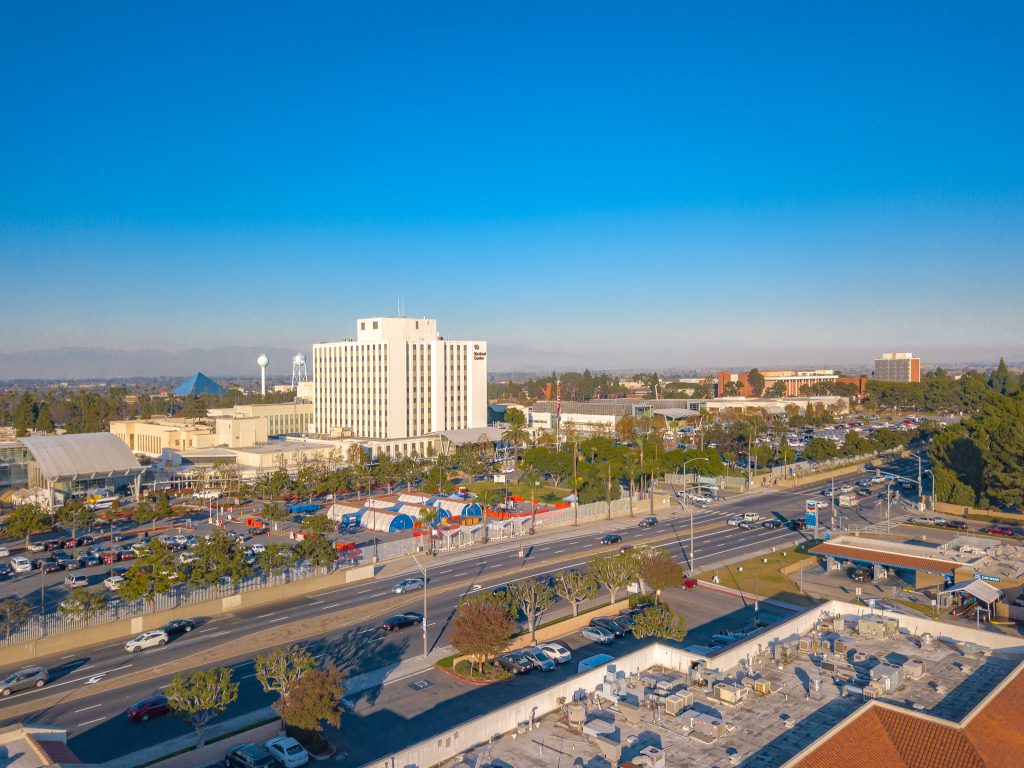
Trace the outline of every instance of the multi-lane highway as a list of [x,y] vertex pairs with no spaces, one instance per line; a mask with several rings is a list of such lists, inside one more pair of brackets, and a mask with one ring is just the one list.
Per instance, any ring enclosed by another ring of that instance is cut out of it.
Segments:
[[[114,743],[121,754],[186,731],[177,717],[140,725],[126,722],[124,707],[166,685],[172,673],[156,671],[171,665],[184,666],[208,652],[219,651],[218,662],[235,666],[242,685],[241,696],[226,716],[239,714],[268,704],[253,676],[250,658],[261,649],[249,642],[258,632],[319,616],[334,616],[329,629],[304,638],[313,652],[353,675],[393,665],[422,653],[421,634],[413,628],[390,634],[380,631],[380,622],[398,608],[422,611],[422,592],[396,597],[390,587],[405,574],[395,571],[393,578],[351,585],[258,609],[209,618],[199,628],[161,648],[128,655],[120,642],[37,661],[51,671],[51,681],[45,688],[17,693],[0,702],[0,721],[40,721],[67,728],[74,747],[84,759],[105,757]],[[647,542],[664,547],[681,562],[689,566],[689,519],[676,504],[676,514],[660,510],[658,526],[640,529],[637,518],[603,521],[600,526],[564,530],[527,540],[524,559],[519,556],[519,544],[493,546],[428,560],[428,642],[431,649],[446,645],[450,617],[459,598],[474,589],[489,588],[516,578],[542,574],[585,563],[590,556],[619,548],[598,544],[598,537],[613,530],[621,535],[623,544]],[[745,530],[723,524],[726,518],[753,510],[765,517],[775,514],[794,518],[802,514],[805,499],[819,493],[823,485],[789,493],[763,491],[736,497],[706,509],[693,509],[696,568],[800,541],[804,534],[786,528]],[[862,510],[865,522],[877,522],[885,506]],[[90,687],[103,684],[103,697],[90,697]]]

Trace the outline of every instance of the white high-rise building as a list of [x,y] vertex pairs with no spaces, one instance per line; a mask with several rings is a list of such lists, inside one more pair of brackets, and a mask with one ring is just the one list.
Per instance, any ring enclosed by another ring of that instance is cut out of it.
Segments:
[[438,431],[487,426],[487,347],[484,341],[454,341],[438,336],[435,319],[396,317],[375,317],[358,320],[356,340],[313,344],[314,416],[313,432],[326,436],[346,436],[384,440],[411,438]]
[[879,381],[896,382],[921,382],[921,360],[909,352],[899,352],[897,353],[885,353],[874,361],[874,378]]

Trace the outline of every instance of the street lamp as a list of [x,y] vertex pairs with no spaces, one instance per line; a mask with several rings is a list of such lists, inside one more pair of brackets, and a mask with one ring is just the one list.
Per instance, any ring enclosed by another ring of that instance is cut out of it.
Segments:
[[427,588],[428,590],[427,567],[421,564],[413,553],[412,558],[423,576],[423,612],[422,625],[423,655],[425,659],[428,655],[427,620]]
[[918,511],[923,511],[923,495],[922,472],[922,459],[921,455],[908,451],[909,455],[913,456],[918,459],[918,481],[917,479],[919,495]]
[[891,491],[892,485],[897,481],[894,479],[887,484],[886,497],[886,533],[890,533],[890,520],[891,498]]
[[[693,513],[691,512],[689,516],[690,526],[690,535],[689,556],[691,573],[691,577],[696,573],[695,566],[694,535]],[[687,502],[686,483],[687,479],[686,470],[686,465],[691,462],[698,461],[707,461],[707,457],[694,457],[683,462],[683,502],[684,515],[687,511]]]

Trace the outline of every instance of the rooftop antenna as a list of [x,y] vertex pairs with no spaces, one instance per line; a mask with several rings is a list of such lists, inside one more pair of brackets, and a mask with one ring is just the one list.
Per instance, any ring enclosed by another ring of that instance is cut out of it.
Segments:
[[398,311],[397,315],[400,319],[404,317],[404,313],[402,305],[402,301],[399,297],[398,302]]
[[265,353],[261,353],[257,360],[257,363],[261,371],[261,396],[265,396],[266,392],[266,368],[269,363],[269,358]]

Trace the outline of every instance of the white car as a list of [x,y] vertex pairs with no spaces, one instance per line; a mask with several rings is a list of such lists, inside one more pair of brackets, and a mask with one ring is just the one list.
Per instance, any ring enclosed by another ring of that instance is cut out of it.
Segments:
[[106,588],[111,591],[119,591],[125,582],[125,578],[122,576],[111,576],[106,578],[103,583]]
[[558,664],[562,664],[571,661],[572,657],[571,651],[561,644],[553,642],[539,644],[538,648],[542,650]]
[[844,484],[839,487],[839,491],[842,493],[849,493],[853,491],[854,487],[848,484]]
[[169,641],[169,637],[166,631],[161,629],[145,632],[125,643],[125,650],[130,653],[137,653],[147,648],[163,646]]
[[180,546],[186,546],[188,543],[191,537],[183,534],[180,534],[173,536],[173,544]]
[[179,562],[182,564],[188,564],[194,562],[199,558],[195,554],[184,552],[179,555]]
[[727,519],[727,524],[733,526],[737,526],[742,520],[743,522],[743,517],[738,516],[734,516]]
[[254,554],[260,554],[266,551],[266,545],[259,543],[255,543],[249,546],[249,550]]
[[24,557],[18,556],[11,559],[11,566],[15,573],[23,573],[30,572],[33,568],[32,562]]
[[306,765],[309,761],[309,753],[293,738],[285,736],[274,738],[265,742],[265,747],[277,763],[284,768],[295,768]]
[[10,553],[9,549],[1,547],[0,548],[0,557],[9,557]]
[[406,579],[396,584],[392,589],[393,593],[398,594],[402,594],[408,591],[414,591],[423,589],[425,585],[423,579]]

